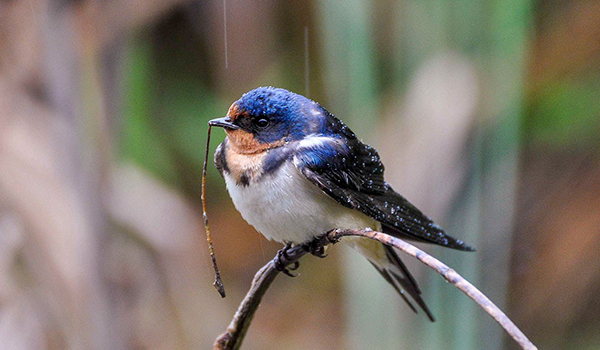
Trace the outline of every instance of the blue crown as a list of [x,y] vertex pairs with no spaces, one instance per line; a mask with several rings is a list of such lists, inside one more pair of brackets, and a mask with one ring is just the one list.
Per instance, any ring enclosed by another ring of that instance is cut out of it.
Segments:
[[238,100],[237,104],[240,109],[244,110],[252,115],[259,116],[263,115],[274,116],[292,116],[299,108],[301,104],[300,101],[307,98],[302,96],[281,88],[267,87],[260,87],[246,93]]

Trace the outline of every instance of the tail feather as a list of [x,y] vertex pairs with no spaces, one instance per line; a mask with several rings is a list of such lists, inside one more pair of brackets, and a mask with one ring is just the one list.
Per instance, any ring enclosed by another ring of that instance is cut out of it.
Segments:
[[421,291],[417,283],[397,254],[392,247],[385,245],[386,255],[394,267],[398,268],[399,274],[395,271],[391,270],[389,272],[400,286],[394,285],[395,289],[400,291],[401,296],[406,300],[406,298],[402,292],[403,289],[410,295],[426,314],[432,323],[436,321],[430,310],[424,301],[421,296]]
[[380,267],[374,263],[370,262],[384,278],[387,282],[391,284],[393,287],[399,294],[413,311],[413,312],[418,313],[417,309],[416,309],[412,303],[407,297],[404,292],[400,287],[397,286],[398,282],[395,281],[395,277],[392,277],[389,270]]
[[397,254],[392,247],[383,244],[375,241],[363,238],[352,238],[348,237],[345,241],[360,253],[367,258],[388,283],[390,283],[413,311],[419,313],[411,301],[411,298],[423,310],[431,322],[435,322],[433,315],[425,303],[421,296],[421,291],[417,283]]

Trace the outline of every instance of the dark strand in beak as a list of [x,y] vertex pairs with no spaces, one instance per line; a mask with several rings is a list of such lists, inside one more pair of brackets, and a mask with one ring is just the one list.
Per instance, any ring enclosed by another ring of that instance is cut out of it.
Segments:
[[240,127],[232,123],[231,117],[227,116],[225,117],[213,119],[208,122],[209,126],[216,126],[231,130],[235,130],[240,129]]
[[215,273],[215,281],[212,283],[223,299],[226,296],[225,291],[217,264],[210,232],[207,213],[206,198],[206,186],[207,164],[209,156],[209,152],[211,129],[211,125],[220,126],[220,125],[211,123],[227,118],[220,118],[209,121],[205,157],[203,165],[202,177],[201,196],[203,215],[204,222],[208,245],[212,263]]

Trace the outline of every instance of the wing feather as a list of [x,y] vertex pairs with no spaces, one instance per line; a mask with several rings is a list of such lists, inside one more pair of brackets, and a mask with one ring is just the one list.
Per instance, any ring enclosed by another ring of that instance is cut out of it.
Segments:
[[320,137],[319,142],[307,142],[305,146],[300,145],[294,157],[294,162],[303,175],[340,204],[350,208],[358,210],[381,223],[387,233],[398,237],[436,244],[459,250],[470,251],[475,250],[464,242],[448,235],[429,218],[402,196],[393,190],[383,177],[384,168],[376,151],[371,147],[362,143],[356,139],[343,140],[332,137]]
[[[463,242],[445,234],[443,230],[406,199],[394,191],[384,179],[384,168],[376,151],[369,146],[362,143],[354,137],[337,138],[333,137],[316,136],[300,142],[294,156],[294,164],[306,178],[343,206],[358,210],[381,223],[384,232],[399,237],[436,244],[451,248],[470,251],[474,249]],[[434,321],[432,314],[422,298],[420,290],[415,280],[392,247],[385,246],[386,258],[381,261],[371,261],[380,274],[391,284],[415,313],[417,311],[405,294],[409,294],[412,298],[427,315],[430,320]]]

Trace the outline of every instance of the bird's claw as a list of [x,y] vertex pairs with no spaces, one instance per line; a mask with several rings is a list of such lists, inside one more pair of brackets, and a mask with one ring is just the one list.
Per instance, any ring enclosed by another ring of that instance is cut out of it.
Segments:
[[314,256],[315,256],[319,258],[325,258],[329,255],[325,252],[325,246],[324,246],[320,243],[319,239],[316,239],[304,245],[304,248],[310,253]]
[[287,250],[291,248],[291,244],[287,243],[282,249],[278,250],[277,254],[274,260],[274,266],[275,270],[283,273],[288,276],[293,277],[297,277],[297,274],[290,273],[290,271],[294,271],[298,269],[299,265],[300,265],[298,261],[295,261],[292,266],[293,267],[286,268],[286,265],[290,264],[288,255]]
[[292,265],[292,267],[288,267],[287,269],[291,271],[295,271],[299,268],[300,264],[298,261],[295,261]]

